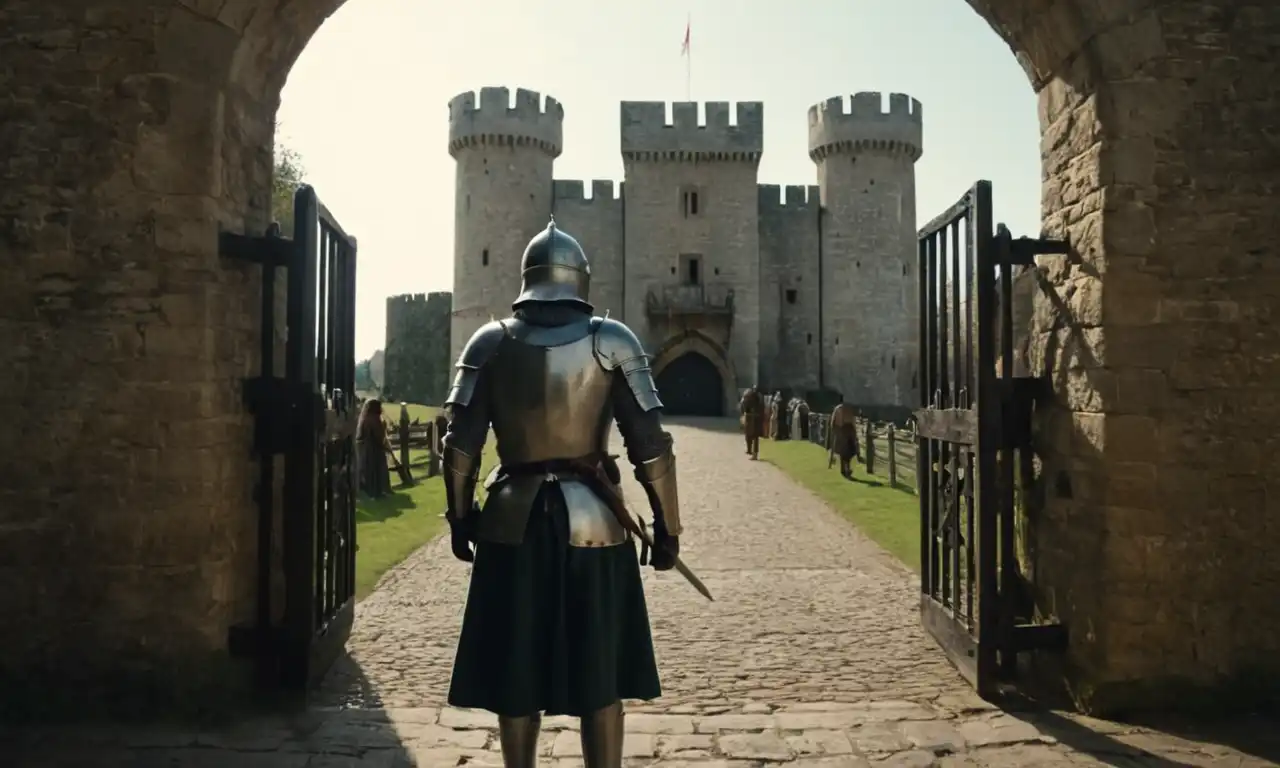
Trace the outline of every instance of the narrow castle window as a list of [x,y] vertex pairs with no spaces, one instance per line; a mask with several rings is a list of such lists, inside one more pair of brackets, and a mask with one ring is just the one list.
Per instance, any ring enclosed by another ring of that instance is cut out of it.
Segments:
[[811,345],[812,343],[813,338],[812,333],[808,333],[806,337],[806,343]]
[[693,188],[684,188],[682,191],[682,212],[685,219],[699,215],[701,209],[699,192]]
[[797,293],[796,289],[786,289],[785,296],[787,303],[792,305],[796,304],[797,300]]
[[482,254],[482,266],[489,266],[489,249],[483,249]]

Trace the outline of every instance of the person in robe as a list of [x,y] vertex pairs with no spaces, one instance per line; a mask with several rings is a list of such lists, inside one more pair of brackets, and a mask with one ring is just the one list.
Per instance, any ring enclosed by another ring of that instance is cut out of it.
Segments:
[[357,467],[360,492],[377,499],[391,491],[391,483],[387,456],[388,440],[383,415],[382,402],[374,397],[364,401],[357,424],[356,442],[357,448]]

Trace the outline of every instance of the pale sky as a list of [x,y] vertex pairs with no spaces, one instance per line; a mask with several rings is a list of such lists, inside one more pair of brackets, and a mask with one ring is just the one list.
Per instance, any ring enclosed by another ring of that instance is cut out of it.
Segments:
[[623,178],[619,146],[619,102],[625,100],[686,100],[686,62],[680,53],[687,18],[691,23],[691,96],[694,101],[762,101],[765,105],[765,148],[759,171],[760,183],[815,184],[816,168],[807,156],[807,108],[830,97],[868,90],[906,92],[924,103],[924,155],[917,165],[917,214],[921,225],[955,201],[978,178],[993,181],[996,222],[1005,221],[1016,235],[1038,233],[1040,192],[1039,135],[1035,95],[1009,49],[964,0],[495,0],[472,3],[442,3],[425,0],[351,0],[319,30],[291,72],[282,98],[280,142],[301,153],[309,181],[346,230],[359,238],[357,355],[363,359],[384,345],[386,296],[452,289],[454,163],[447,150],[447,100],[461,92],[491,85],[529,88],[555,97],[565,106],[564,152],[555,164],[557,179]]

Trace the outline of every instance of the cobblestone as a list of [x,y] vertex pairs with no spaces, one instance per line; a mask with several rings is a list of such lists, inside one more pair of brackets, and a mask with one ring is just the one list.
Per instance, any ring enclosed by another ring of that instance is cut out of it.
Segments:
[[[1005,714],[973,695],[919,626],[912,575],[807,492],[766,463],[746,461],[736,432],[686,425],[673,427],[680,457],[686,557],[717,597],[709,604],[674,574],[644,574],[664,687],[662,699],[628,705],[627,766],[702,768],[853,768],[905,766],[1277,765],[1261,757],[1209,742],[1080,717]],[[468,572],[438,540],[410,556],[359,606],[347,660],[329,675],[309,712],[255,721],[223,730],[60,728],[0,732],[5,755],[17,754],[16,768],[145,768],[171,766],[202,768],[407,768],[411,766],[499,766],[501,762],[494,715],[445,707],[445,696]],[[548,717],[540,744],[544,764],[558,768],[581,765],[576,720]],[[633,486],[629,498],[644,498]]]

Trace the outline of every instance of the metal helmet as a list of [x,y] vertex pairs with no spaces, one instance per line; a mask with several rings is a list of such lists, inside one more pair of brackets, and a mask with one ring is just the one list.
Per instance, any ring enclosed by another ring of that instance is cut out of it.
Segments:
[[590,281],[590,267],[586,254],[577,240],[557,227],[553,217],[546,229],[531,239],[524,252],[521,265],[522,283],[521,292],[513,303],[513,309],[527,302],[570,302],[593,308],[587,299]]

